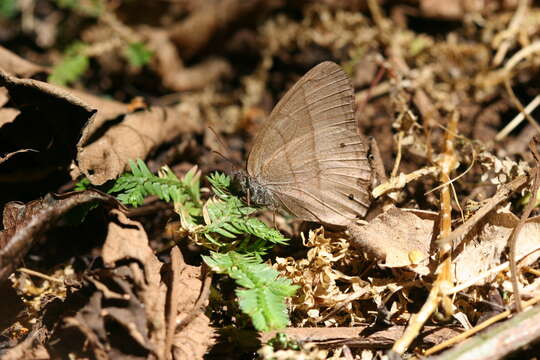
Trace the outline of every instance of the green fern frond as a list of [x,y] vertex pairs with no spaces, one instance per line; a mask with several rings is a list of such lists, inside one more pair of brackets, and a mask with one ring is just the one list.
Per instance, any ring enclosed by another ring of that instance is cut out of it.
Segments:
[[235,239],[240,235],[251,235],[255,237],[274,244],[285,244],[288,240],[277,230],[269,227],[263,222],[256,218],[248,216],[256,211],[254,207],[247,206],[238,198],[232,195],[229,190],[231,183],[230,177],[224,174],[214,173],[207,178],[211,184],[213,192],[217,195],[217,199],[206,202],[204,211],[206,227],[202,233],[206,235],[212,233],[217,233],[227,238]]
[[207,178],[210,183],[212,187],[213,192],[219,197],[227,196],[231,194],[230,193],[229,189],[231,185],[231,178],[225,174],[217,172],[209,175]]
[[294,295],[298,287],[292,284],[289,279],[278,277],[279,273],[269,265],[262,263],[260,257],[249,254],[242,254],[232,251],[225,254],[211,252],[211,256],[203,256],[204,261],[216,272],[228,274],[233,279],[243,288],[235,290],[239,300],[240,309],[251,317],[254,325],[259,331],[265,331],[279,329],[287,326],[289,320],[285,303],[285,298]]
[[121,202],[136,207],[142,204],[146,196],[154,195],[165,201],[183,204],[185,216],[196,216],[200,215],[201,208],[200,201],[200,185],[199,176],[196,169],[191,169],[181,181],[168,167],[162,168],[158,176],[154,175],[148,168],[143,161],[139,159],[135,162],[129,161],[131,173],[127,173],[118,178],[114,185],[109,191],[109,193],[120,193],[116,196]]
[[[216,173],[207,177],[216,196],[208,200],[203,206],[200,197],[200,174],[194,166],[181,180],[167,167],[162,168],[156,177],[141,160],[130,161],[131,172],[120,177],[109,192],[116,193],[119,200],[125,203],[137,206],[142,204],[146,196],[155,195],[164,200],[173,202],[176,210],[181,217],[182,225],[196,240],[211,249],[218,249],[223,253],[211,252],[211,256],[203,256],[205,262],[217,272],[227,274],[234,279],[241,288],[236,290],[241,310],[250,316],[255,327],[260,330],[267,330],[283,328],[288,324],[288,316],[284,298],[293,295],[297,287],[292,285],[289,279],[278,277],[279,273],[269,265],[263,263],[261,256],[273,245],[286,243],[287,239],[278,231],[269,227],[263,222],[251,216],[256,210],[230,193],[231,178],[226,175]],[[198,235],[203,235],[207,242],[200,242]]]

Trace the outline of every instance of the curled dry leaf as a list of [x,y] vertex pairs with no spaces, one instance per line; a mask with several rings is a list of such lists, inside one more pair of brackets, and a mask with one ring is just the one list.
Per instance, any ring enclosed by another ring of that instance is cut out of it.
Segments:
[[434,221],[397,208],[392,208],[386,212],[379,215],[364,227],[354,224],[349,225],[348,229],[352,239],[353,246],[366,252],[378,260],[382,261],[381,265],[388,267],[408,267],[417,273],[425,275],[429,272],[428,267],[430,246],[433,234]]
[[[20,79],[11,75],[0,68],[0,85],[5,89],[3,93],[5,103],[1,113],[0,140],[0,154],[7,154],[23,149],[31,149],[35,151],[21,154],[4,163],[0,170],[0,182],[10,184],[11,190],[4,187],[3,198],[16,195],[13,189],[17,188],[17,183],[41,180],[56,175],[65,174],[77,151],[76,146],[83,128],[94,112],[90,107],[61,87],[51,85],[40,81],[29,79]],[[28,192],[28,186],[18,191]]]
[[[323,321],[328,325],[340,323],[339,314],[331,315],[336,311],[342,310],[347,313],[346,317],[355,316],[352,310],[352,301],[357,300],[369,295],[368,288],[369,284],[357,276],[349,276],[336,269],[340,265],[349,264],[354,261],[354,252],[350,251],[349,242],[346,238],[332,236],[325,233],[323,227],[314,231],[310,231],[308,239],[304,239],[304,244],[310,248],[305,259],[296,260],[291,257],[285,258],[276,258],[276,268],[292,280],[294,284],[301,286],[296,295],[292,299],[291,310],[301,312],[306,314],[301,323],[316,324]],[[345,288],[340,284],[348,284]]]
[[[465,282],[498,265],[501,263],[502,255],[507,245],[508,239],[513,230],[519,222],[519,218],[505,208],[500,208],[495,211],[484,221],[473,229],[466,237],[464,241],[464,245],[461,249],[457,249],[458,253],[454,261],[455,277],[457,282]],[[540,217],[538,216],[527,220],[518,236],[516,246],[516,256],[522,265],[529,265],[535,262],[540,256]],[[497,274],[493,274],[492,276],[485,278],[476,284],[479,285],[491,281]]]
[[4,230],[0,231],[0,281],[5,280],[16,268],[21,260],[36,241],[43,238],[48,230],[52,228],[62,216],[75,207],[86,203],[95,202],[108,203],[118,207],[118,203],[114,197],[94,190],[88,190],[81,192],[77,192],[60,195],[47,195],[42,199],[33,201],[27,204],[12,202],[5,205],[3,212],[3,224]]
[[[130,332],[131,337],[141,345],[149,349],[159,358],[165,358],[165,342],[166,336],[165,309],[167,288],[161,276],[162,263],[157,259],[149,245],[147,236],[140,223],[130,220],[122,213],[114,210],[113,215],[117,216],[117,222],[111,222],[108,229],[108,234],[103,249],[102,255],[104,263],[124,278],[130,279],[130,283],[122,286],[122,298],[128,293],[127,299],[137,298],[140,303],[138,308],[134,306],[132,310],[105,309],[98,311],[98,315],[106,310],[106,314],[115,318],[127,328]],[[201,359],[213,342],[213,331],[209,324],[209,320],[202,311],[182,328],[176,330],[173,341],[173,353],[175,359]],[[181,290],[177,308],[176,324],[180,323],[191,311],[196,304],[202,288],[201,273],[200,267],[185,265],[180,276],[172,279]],[[96,284],[106,297],[114,297],[113,292]],[[119,262],[127,261],[132,261],[128,266],[114,267]],[[120,285],[120,278],[115,281]],[[130,312],[129,316],[124,311]]]
[[161,270],[162,264],[154,254],[148,243],[147,235],[140,223],[130,220],[122,213],[114,210],[111,214],[117,217],[118,223],[113,222],[109,224],[107,237],[103,246],[102,257],[106,266],[114,267],[116,262],[123,260],[133,261],[126,270],[129,274],[137,291],[137,296],[143,306],[149,342],[146,346],[152,349],[159,359],[164,357],[165,331],[166,333],[165,318],[166,286],[161,281]]
[[9,73],[13,75],[24,77],[30,77],[38,73],[47,71],[46,68],[35,64],[20,57],[14,53],[1,46],[0,47],[0,68]]
[[[188,112],[183,112],[184,106],[180,105],[171,107],[152,107],[147,110],[126,114],[121,122],[107,129],[105,133],[93,142],[90,132],[85,132],[78,146],[77,164],[79,169],[95,185],[99,185],[117,177],[124,172],[130,159],[145,158],[154,149],[161,144],[172,140],[179,135],[189,133],[197,133],[202,131],[202,125],[197,118],[190,117]],[[94,131],[93,136],[100,131],[91,124]],[[76,176],[76,172],[71,175]]]
[[9,100],[9,98],[7,89],[2,87],[0,90],[0,128],[6,124],[13,122],[20,113],[20,111],[14,108],[8,107],[3,107]]
[[[7,88],[9,98],[21,108],[7,110],[5,124],[0,127],[0,152],[5,154],[25,148],[39,151],[25,157],[26,162],[19,161],[9,166],[3,165],[0,179],[11,182],[29,179],[35,180],[36,176],[45,177],[52,171],[65,170],[75,158],[76,162],[71,174],[74,179],[82,173],[87,176],[94,185],[99,185],[117,177],[126,170],[130,159],[145,158],[154,149],[161,144],[172,140],[181,134],[202,132],[203,127],[199,117],[191,116],[192,112],[185,110],[184,104],[168,107],[153,107],[147,110],[131,112],[129,104],[105,99],[80,91],[73,90],[31,79],[19,79],[11,74],[0,67],[0,86]],[[2,50],[9,53],[9,58],[18,58],[6,50]],[[17,111],[21,112],[13,119]],[[28,133],[30,126],[33,131]],[[28,74],[35,74],[29,70]]]

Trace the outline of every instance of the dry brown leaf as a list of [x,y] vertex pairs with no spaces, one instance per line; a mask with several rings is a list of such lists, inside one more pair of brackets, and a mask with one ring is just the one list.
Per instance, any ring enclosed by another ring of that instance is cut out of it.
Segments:
[[[505,208],[500,208],[494,212],[480,225],[474,228],[472,232],[467,235],[464,242],[464,246],[455,257],[454,261],[455,277],[458,283],[465,282],[494,267],[501,263],[502,255],[507,245],[508,238],[519,221],[518,217]],[[516,258],[521,259],[520,264],[529,265],[535,262],[540,256],[540,220],[540,216],[528,219],[519,234],[517,239]],[[494,274],[477,283],[477,285],[491,281],[498,274]]]
[[193,310],[198,311],[197,315],[182,328],[177,330],[173,339],[173,351],[174,359],[203,359],[204,354],[208,351],[209,347],[215,343],[214,331],[210,324],[210,320],[203,312],[198,309],[193,309],[200,295],[202,289],[201,272],[201,268],[188,265],[185,265],[181,274],[181,278],[176,280],[180,283],[178,285],[182,290],[182,295],[178,302],[178,314],[176,317],[176,324],[181,323]]
[[[148,327],[148,342],[152,344],[151,348],[160,356],[165,356],[165,335],[166,331],[165,318],[165,309],[166,287],[161,278],[161,270],[162,264],[157,258],[148,244],[148,239],[140,223],[127,219],[123,213],[114,210],[113,214],[118,217],[119,224],[110,223],[107,238],[103,248],[102,256],[105,264],[110,267],[119,261],[132,259],[137,261],[129,265],[137,290],[137,296],[141,300],[145,313],[142,317],[152,325]],[[214,333],[204,312],[200,310],[197,315],[182,328],[178,329],[174,336],[173,345],[173,353],[176,359],[202,359],[207,350],[214,342]],[[179,277],[173,280],[181,290],[181,297],[178,301],[176,324],[180,323],[193,309],[201,293],[202,285],[200,267],[185,265]],[[134,331],[130,334],[142,344],[145,338],[143,331]],[[117,319],[126,318],[115,310]],[[139,263],[145,268],[142,270]],[[110,310],[108,314],[113,314]]]
[[202,131],[202,124],[198,120],[186,116],[181,105],[173,107],[153,107],[146,110],[125,115],[122,122],[109,128],[106,133],[95,141],[87,144],[80,142],[78,148],[77,163],[80,170],[95,185],[99,185],[117,177],[127,169],[128,160],[143,159],[154,149],[162,143],[169,141],[182,134],[191,133],[197,133]]
[[92,202],[108,203],[117,206],[118,202],[112,196],[93,190],[56,195],[47,194],[44,198],[24,204],[16,202],[6,204],[3,211],[3,224],[4,230],[0,231],[0,281],[5,280],[15,269],[34,243],[45,236],[46,231],[54,227],[59,219],[70,210],[77,206]]
[[0,47],[0,68],[14,75],[24,77],[30,77],[38,73],[48,71],[45,67],[40,66],[26,60],[20,57],[14,53],[1,46]]
[[235,22],[242,21],[247,18],[259,16],[270,9],[275,8],[278,3],[272,1],[258,0],[251,0],[247,1],[241,0],[210,0],[208,1],[201,1],[187,17],[170,28],[169,32],[171,39],[178,47],[184,59],[188,59],[196,54],[207,45],[214,37],[224,33]]
[[4,107],[4,106],[9,100],[8,90],[4,87],[0,87],[0,128],[6,124],[13,122],[20,113],[20,111],[14,108]]
[[[9,90],[7,96],[18,104],[22,104],[20,109],[5,111],[5,121],[0,118],[0,144],[7,146],[14,143],[40,152],[31,159],[32,170],[36,171],[35,158],[54,159],[55,163],[38,167],[41,176],[46,176],[48,167],[55,170],[59,168],[65,169],[76,158],[76,163],[71,172],[72,178],[77,178],[81,173],[87,176],[94,185],[99,185],[117,177],[128,168],[128,160],[147,157],[150,152],[162,143],[170,141],[181,134],[202,132],[203,126],[199,117],[190,116],[192,112],[186,110],[184,104],[168,107],[153,107],[146,110],[132,112],[129,105],[95,96],[81,91],[73,90],[31,79],[20,79],[12,75],[0,67],[0,86],[4,86]],[[26,120],[23,130],[16,127],[17,119],[13,122],[14,110],[22,112],[17,116]],[[19,149],[0,146],[0,153],[9,153]],[[28,118],[32,120],[33,132],[28,133]],[[25,168],[24,164],[16,164],[18,173]],[[19,179],[10,174],[4,177],[14,181]],[[17,56],[4,49],[10,59]],[[35,147],[30,141],[35,137]],[[11,170],[4,166],[3,172]],[[25,178],[31,177],[25,173]],[[17,139],[16,134],[22,139]]]
[[429,270],[426,265],[429,261],[430,248],[433,232],[434,221],[430,219],[424,219],[410,212],[395,208],[379,215],[368,224],[362,227],[355,224],[350,225],[348,229],[351,235],[353,245],[357,248],[367,252],[375,258],[382,261],[381,265],[388,267],[409,267],[414,271],[420,274],[427,274]]
[[12,108],[1,108],[0,111],[0,128],[6,124],[11,123],[13,122],[20,113],[20,111],[16,109]]
[[117,216],[119,224],[111,222],[108,229],[108,234],[103,248],[102,255],[104,263],[111,267],[119,260],[137,260],[139,263],[131,263],[129,267],[132,272],[133,279],[139,290],[139,297],[143,303],[147,321],[151,324],[148,338],[158,358],[164,358],[163,352],[165,341],[165,314],[166,286],[161,281],[161,276],[160,272],[162,264],[154,254],[148,243],[147,235],[140,223],[129,219],[121,212],[113,210],[112,214]]
[[[0,154],[6,154],[22,149],[32,149],[36,151],[19,155],[2,166],[0,176],[0,182],[9,183],[11,187],[16,188],[17,182],[37,181],[60,173],[65,174],[70,164],[75,157],[78,143],[82,130],[92,115],[93,110],[79,99],[62,88],[39,81],[30,79],[20,79],[11,75],[0,68],[0,83],[8,92],[3,94],[8,97],[13,108],[2,107],[2,118],[0,118]],[[9,194],[9,189],[4,188],[5,194]]]

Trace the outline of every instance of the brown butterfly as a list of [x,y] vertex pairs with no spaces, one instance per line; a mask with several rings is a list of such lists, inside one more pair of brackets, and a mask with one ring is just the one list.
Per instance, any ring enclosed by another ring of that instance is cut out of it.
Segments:
[[364,217],[370,204],[369,186],[372,170],[367,156],[368,147],[363,138],[359,135],[355,119],[354,92],[349,76],[334,62],[323,62],[310,70],[290,89],[274,108],[270,116],[257,135],[247,161],[247,173],[237,170],[233,176],[242,193],[247,195],[251,202],[263,206],[280,207],[301,219],[336,226],[345,226],[358,217]]

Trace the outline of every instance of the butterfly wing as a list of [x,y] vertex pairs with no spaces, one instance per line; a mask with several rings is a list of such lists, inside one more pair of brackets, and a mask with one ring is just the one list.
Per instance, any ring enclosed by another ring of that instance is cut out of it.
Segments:
[[247,169],[250,176],[255,177],[259,183],[269,189],[280,204],[299,218],[333,225],[344,226],[357,216],[364,216],[370,203],[368,188],[371,172],[367,156],[367,145],[358,132],[354,115],[354,91],[349,77],[337,64],[330,62],[323,62],[306,73],[285,95],[276,106],[255,139],[254,144],[248,159]]

